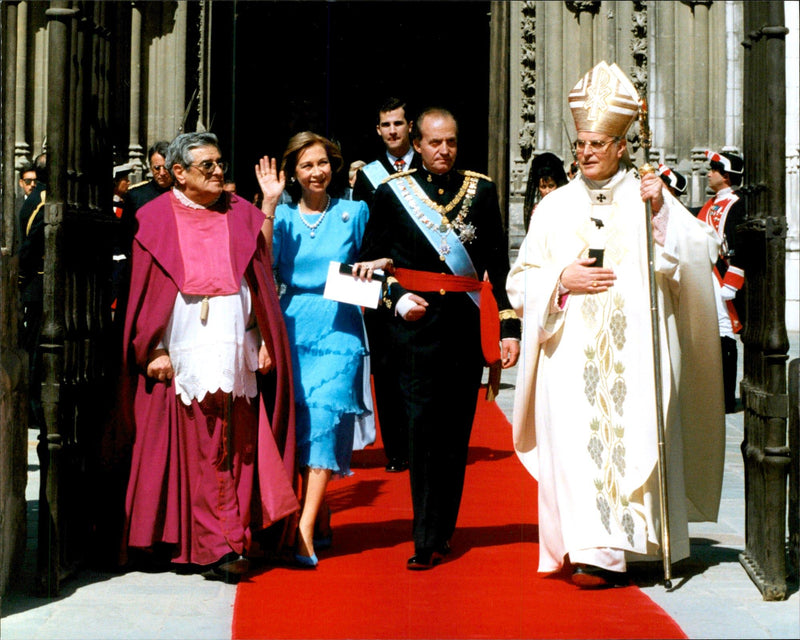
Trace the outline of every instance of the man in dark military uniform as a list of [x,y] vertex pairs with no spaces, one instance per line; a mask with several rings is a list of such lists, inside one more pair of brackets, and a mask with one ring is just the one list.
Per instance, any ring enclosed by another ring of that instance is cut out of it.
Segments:
[[114,317],[119,320],[119,324],[124,321],[130,273],[130,257],[133,239],[137,229],[136,214],[141,207],[170,189],[173,181],[165,160],[169,142],[165,141],[157,141],[148,150],[149,167],[152,175],[150,179],[131,185],[126,194],[122,212],[119,234],[115,241],[116,245],[114,259],[117,263],[115,267],[116,296]]
[[44,428],[44,420],[41,402],[41,385],[42,375],[39,345],[42,324],[43,302],[43,276],[45,241],[44,213],[48,176],[46,154],[42,153],[34,160],[37,183],[24,201],[19,212],[20,241],[19,258],[19,283],[22,307],[22,324],[20,335],[22,345],[29,355],[29,424],[33,427]]
[[152,145],[148,151],[148,160],[152,177],[145,181],[130,186],[126,198],[125,213],[122,218],[133,220],[138,209],[148,202],[167,191],[172,185],[172,178],[165,164],[166,153],[170,143],[166,141],[158,141]]
[[445,109],[428,109],[420,115],[412,141],[422,160],[421,168],[396,174],[377,188],[361,254],[355,273],[368,277],[371,269],[385,266],[392,274],[384,301],[393,314],[386,326],[389,364],[398,382],[400,415],[409,428],[409,464],[414,517],[413,530],[415,553],[408,561],[408,569],[428,569],[440,562],[449,551],[462,495],[469,440],[484,363],[506,368],[515,365],[519,352],[520,323],[511,309],[504,287],[509,267],[507,242],[501,219],[496,188],[489,178],[473,172],[452,170],[457,154],[457,122]]
[[[401,409],[398,403],[400,398],[396,375],[387,361],[392,346],[385,343],[387,333],[385,325],[391,318],[391,312],[382,307],[375,310],[365,308],[364,319],[369,339],[371,370],[376,402],[376,409],[387,462],[386,472],[400,472],[408,469],[408,435],[407,424],[401,417]],[[376,128],[385,148],[376,160],[362,168],[357,172],[353,192],[353,199],[365,201],[371,207],[375,191],[385,178],[399,171],[419,167],[421,163],[410,142],[410,133],[413,129],[413,123],[408,118],[406,102],[399,98],[388,98],[379,107]]]

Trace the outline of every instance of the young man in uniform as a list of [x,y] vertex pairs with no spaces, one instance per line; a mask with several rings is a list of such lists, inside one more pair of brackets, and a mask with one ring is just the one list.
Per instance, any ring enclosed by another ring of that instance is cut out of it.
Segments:
[[736,412],[737,345],[735,335],[741,331],[742,323],[736,305],[737,295],[744,284],[744,271],[741,265],[741,252],[737,244],[736,228],[746,217],[745,205],[733,188],[741,185],[743,174],[743,159],[734,153],[706,150],[705,154],[709,161],[708,184],[714,195],[700,210],[698,218],[711,226],[721,242],[719,257],[714,267],[714,280],[717,293],[718,320],[722,354],[723,379],[725,394],[725,413]]

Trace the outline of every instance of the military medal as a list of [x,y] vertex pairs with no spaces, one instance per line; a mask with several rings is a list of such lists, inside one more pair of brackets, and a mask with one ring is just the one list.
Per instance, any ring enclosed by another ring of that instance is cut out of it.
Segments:
[[[469,213],[477,188],[478,180],[476,176],[469,175],[465,178],[459,191],[453,199],[445,205],[441,205],[431,200],[413,179],[409,176],[404,178],[405,184],[398,185],[401,192],[408,205],[420,222],[440,236],[439,253],[440,260],[444,262],[451,249],[446,237],[451,231],[455,231],[459,240],[466,245],[472,242],[477,238],[477,229],[473,224],[464,222]],[[440,214],[441,218],[438,224],[426,216],[414,199],[414,195],[430,208]],[[447,218],[447,213],[454,210],[460,204],[459,214],[452,221]]]

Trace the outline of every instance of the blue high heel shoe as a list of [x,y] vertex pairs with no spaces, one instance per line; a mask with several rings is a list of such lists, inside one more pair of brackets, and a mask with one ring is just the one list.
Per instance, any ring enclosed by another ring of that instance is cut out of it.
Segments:
[[318,559],[315,553],[310,556],[305,556],[298,553],[295,553],[294,557],[296,564],[299,568],[309,569],[313,569],[317,567],[318,563]]

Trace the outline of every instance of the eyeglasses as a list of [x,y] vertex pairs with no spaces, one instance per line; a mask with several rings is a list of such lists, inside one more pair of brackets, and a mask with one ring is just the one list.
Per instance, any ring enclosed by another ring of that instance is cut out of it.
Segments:
[[599,155],[605,152],[606,148],[611,144],[618,141],[617,137],[612,139],[607,141],[599,141],[595,140],[589,141],[579,140],[575,141],[574,146],[576,152],[585,152],[588,147],[593,153]]
[[191,167],[195,167],[207,176],[211,175],[217,167],[224,173],[227,167],[227,163],[223,161],[215,161],[208,160],[197,163],[189,165]]
[[168,171],[165,165],[153,165],[152,168],[153,173],[159,173],[163,171],[165,172]]
[[38,179],[34,178],[24,178],[23,177],[22,182],[27,185],[36,184]]

